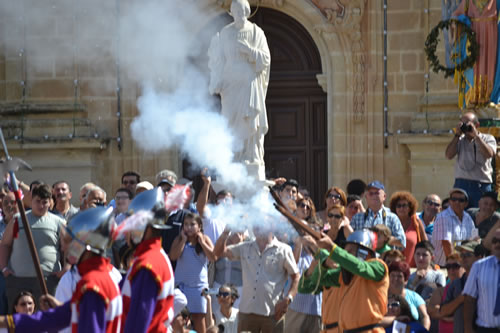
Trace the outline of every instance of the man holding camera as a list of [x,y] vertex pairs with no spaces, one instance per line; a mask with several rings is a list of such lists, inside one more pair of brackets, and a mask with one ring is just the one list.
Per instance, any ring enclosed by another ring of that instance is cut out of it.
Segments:
[[480,133],[477,128],[479,127],[479,122],[475,114],[471,112],[467,112],[461,118],[461,120],[456,129],[455,135],[447,147],[445,154],[448,159],[457,158],[455,165],[455,179],[454,188],[460,188],[466,191],[469,197],[469,207],[477,207],[482,194],[486,192],[492,191],[492,176],[493,170],[491,162],[496,153],[497,145],[495,139],[492,135]]

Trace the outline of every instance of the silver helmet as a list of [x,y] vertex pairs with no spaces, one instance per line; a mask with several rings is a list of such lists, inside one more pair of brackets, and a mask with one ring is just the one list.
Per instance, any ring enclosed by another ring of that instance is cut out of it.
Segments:
[[70,220],[66,227],[66,232],[71,236],[72,240],[69,246],[67,256],[70,262],[75,263],[79,261],[82,254],[87,250],[102,256],[111,243],[112,235],[116,225],[113,216],[113,207],[94,207],[78,213]]
[[129,217],[122,223],[130,224],[130,226],[125,227],[130,233],[132,241],[136,244],[141,242],[145,231],[148,225],[156,229],[170,229],[170,226],[165,225],[166,219],[167,217],[165,207],[165,195],[160,186],[151,190],[142,192],[135,197],[129,205],[128,212]]
[[[377,239],[376,235],[372,230],[365,229],[355,231],[349,235],[345,243],[351,243],[359,245],[364,248],[368,250],[373,254],[375,254]],[[358,257],[361,255],[358,253]]]

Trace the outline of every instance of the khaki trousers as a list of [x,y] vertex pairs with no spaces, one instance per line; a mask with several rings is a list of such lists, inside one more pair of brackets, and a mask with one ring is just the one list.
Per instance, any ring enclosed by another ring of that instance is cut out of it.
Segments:
[[274,318],[274,314],[270,316],[265,316],[254,314],[248,314],[240,312],[238,314],[238,332],[264,333],[284,333],[284,327],[285,315],[280,320],[276,321]]

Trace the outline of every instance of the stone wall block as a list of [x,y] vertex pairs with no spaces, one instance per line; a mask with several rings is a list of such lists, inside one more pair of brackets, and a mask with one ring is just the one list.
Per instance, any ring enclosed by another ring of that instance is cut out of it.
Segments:
[[405,75],[405,85],[406,91],[411,92],[420,92],[423,90],[424,86],[424,74],[422,73],[418,73],[416,74],[409,74]]
[[30,86],[29,93],[29,97],[37,99],[68,99],[73,98],[74,94],[73,85],[73,80],[63,80],[51,79],[49,80],[37,80],[29,82]]

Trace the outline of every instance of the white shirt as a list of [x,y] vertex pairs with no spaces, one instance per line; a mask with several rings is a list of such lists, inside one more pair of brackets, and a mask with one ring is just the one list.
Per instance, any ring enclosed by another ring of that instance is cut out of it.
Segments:
[[498,259],[494,256],[490,256],[475,262],[472,267],[464,288],[463,294],[476,298],[477,302],[477,315],[476,324],[483,327],[496,328],[500,327],[500,316],[494,316],[493,314],[499,285],[500,263]]
[[238,322],[237,318],[238,314],[238,309],[233,307],[231,311],[231,314],[229,318],[227,318],[220,312],[220,308],[214,309],[215,324],[217,325],[222,324],[224,327],[224,333],[237,333],[238,331]]
[[472,239],[473,235],[478,235],[477,230],[471,217],[466,211],[464,211],[462,221],[458,217],[454,212],[450,206],[447,209],[437,215],[434,224],[434,229],[432,237],[432,243],[435,249],[434,256],[435,254],[435,261],[438,265],[443,266],[446,264],[446,256],[443,249],[441,241],[445,240],[450,242],[453,248],[461,243],[461,241]]
[[227,246],[233,256],[234,260],[240,260],[242,268],[243,289],[240,304],[240,311],[243,313],[269,316],[274,314],[274,308],[283,292],[288,276],[299,272],[291,247],[273,237],[261,254],[256,241],[243,242],[238,244]]

